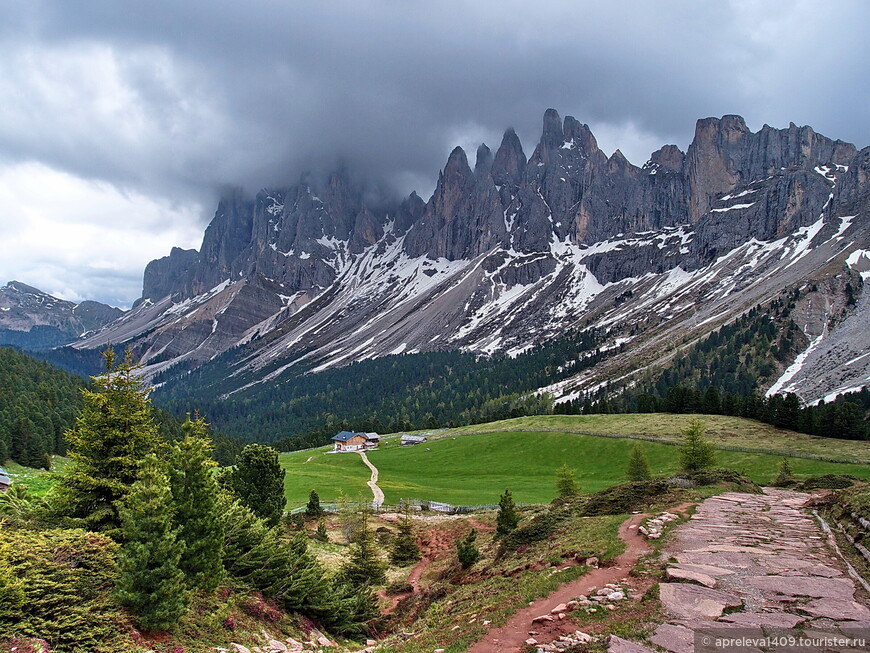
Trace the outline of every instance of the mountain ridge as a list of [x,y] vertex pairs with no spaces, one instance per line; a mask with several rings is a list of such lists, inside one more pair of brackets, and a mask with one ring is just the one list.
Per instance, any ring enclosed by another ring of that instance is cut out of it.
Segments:
[[[414,193],[395,203],[369,202],[364,188],[344,171],[333,172],[320,187],[305,181],[285,188],[265,189],[248,199],[238,190],[222,198],[199,251],[177,249],[146,267],[142,297],[129,314],[74,346],[91,349],[110,342],[127,342],[144,361],[148,375],[191,369],[235,347],[245,351],[233,371],[242,385],[270,381],[305,360],[305,370],[314,371],[376,356],[453,348],[487,355],[496,351],[518,352],[565,331],[592,323],[611,327],[615,337],[631,343],[631,360],[642,361],[646,349],[672,350],[667,341],[702,335],[788,286],[845,274],[859,290],[865,273],[847,261],[862,261],[868,244],[868,177],[870,151],[816,134],[809,126],[751,132],[739,116],[701,119],[686,153],[669,144],[654,152],[642,167],[633,166],[618,150],[608,157],[600,150],[588,126],[550,109],[544,114],[541,139],[528,159],[514,131],[507,130],[496,153],[480,145],[473,169],[462,147],[453,149],[427,202]],[[572,397],[614,371],[605,366],[556,389],[557,396]],[[833,295],[823,300],[839,310],[864,315],[864,304],[846,307]],[[840,381],[852,384],[870,379],[870,370],[863,367]],[[806,392],[808,402],[831,387]]]
[[123,310],[94,301],[88,300],[77,303],[60,299],[29,285],[14,280],[0,288],[0,344],[12,344],[27,349],[43,349],[66,344],[113,321],[123,314]]

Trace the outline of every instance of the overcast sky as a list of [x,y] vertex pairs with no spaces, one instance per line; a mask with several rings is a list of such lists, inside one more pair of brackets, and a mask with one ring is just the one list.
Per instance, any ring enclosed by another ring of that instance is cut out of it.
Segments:
[[140,295],[143,266],[175,246],[198,247],[222,185],[243,185],[251,189],[295,181],[302,171],[341,159],[387,181],[404,194],[414,189],[427,198],[451,148],[460,143],[471,153],[482,140],[495,150],[506,127],[515,127],[528,156],[539,138],[543,113],[549,106],[589,124],[607,154],[619,147],[638,166],[665,142],[687,148],[697,118],[738,112],[755,131],[765,123],[782,128],[794,122],[863,147],[870,144],[870,54],[867,43],[870,3],[745,1],[577,2],[387,0],[292,2],[285,0],[29,0],[0,3],[0,283],[16,279],[70,300],[95,299],[126,307]]

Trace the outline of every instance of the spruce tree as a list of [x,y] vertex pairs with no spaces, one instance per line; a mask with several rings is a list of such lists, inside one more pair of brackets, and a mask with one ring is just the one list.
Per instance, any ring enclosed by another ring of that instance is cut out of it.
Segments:
[[318,524],[317,528],[315,532],[315,539],[316,539],[322,542],[328,542],[329,540],[328,533],[324,522],[321,520]]
[[340,578],[356,588],[372,585],[379,585],[385,582],[387,564],[379,557],[374,540],[368,527],[367,511],[363,510],[362,525],[355,541],[351,546],[350,556],[339,572]]
[[179,566],[185,574],[190,587],[213,592],[223,577],[222,551],[224,527],[219,515],[218,502],[219,487],[211,469],[217,464],[211,459],[212,445],[207,434],[207,423],[199,415],[192,421],[189,416],[182,426],[185,437],[173,445],[170,454],[170,480],[179,540],[185,545]]
[[415,536],[409,508],[406,507],[399,522],[398,528],[399,532],[393,543],[390,554],[390,559],[393,564],[400,565],[405,565],[420,559],[420,550]]
[[517,527],[519,519],[510,490],[506,490],[500,497],[499,502],[499,510],[497,514],[497,535],[505,535],[513,530]]
[[680,448],[681,468],[683,472],[690,473],[699,471],[711,467],[715,461],[715,450],[713,446],[704,436],[705,426],[699,419],[693,418],[686,429],[682,431],[684,438]]
[[305,510],[306,516],[313,518],[317,518],[323,515],[323,510],[320,504],[319,494],[312,488],[309,495],[309,500]]
[[651,474],[648,461],[644,452],[639,444],[635,444],[631,451],[626,474],[629,481],[636,482],[647,481],[651,479]]
[[778,487],[784,487],[794,483],[795,479],[788,458],[784,456],[781,461],[779,468],[778,474],[772,483],[773,486]]
[[77,520],[87,530],[100,531],[117,538],[120,526],[118,504],[126,497],[138,475],[138,466],[143,457],[158,446],[159,436],[152,418],[152,411],[147,388],[136,373],[137,367],[128,351],[123,361],[118,362],[114,352],[110,347],[104,354],[106,369],[105,374],[93,378],[92,388],[83,389],[84,406],[76,421],[76,426],[65,434],[71,463],[59,477],[58,489],[61,512]]
[[281,468],[278,459],[278,453],[273,447],[257,444],[248,444],[243,449],[237,459],[235,468],[229,478],[229,484],[233,492],[243,504],[249,508],[258,516],[265,520],[269,526],[275,526],[280,522],[286,502],[284,491],[284,482],[285,470]]
[[477,536],[477,530],[473,528],[466,537],[457,541],[457,556],[461,566],[464,569],[468,569],[480,559],[480,552],[475,543]]
[[556,479],[557,496],[561,498],[567,498],[576,496],[579,492],[579,486],[575,477],[575,471],[569,467],[565,462],[556,472],[557,481]]
[[177,540],[173,526],[172,499],[169,481],[155,454],[148,454],[141,463],[139,479],[135,482],[120,509],[121,527],[124,542],[118,557],[118,579],[116,585],[116,595],[120,603],[130,609],[139,625],[146,631],[162,630],[176,623],[186,612],[188,595],[183,572],[178,568],[184,545]]

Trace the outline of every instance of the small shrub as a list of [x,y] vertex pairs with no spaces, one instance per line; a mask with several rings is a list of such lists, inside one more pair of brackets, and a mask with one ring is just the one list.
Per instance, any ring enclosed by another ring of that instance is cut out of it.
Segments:
[[822,489],[842,489],[851,487],[859,479],[855,476],[844,474],[828,474],[809,478],[797,486],[797,489],[803,490]]
[[318,493],[312,489],[309,496],[309,500],[305,510],[306,517],[314,518],[318,518],[322,516],[324,511],[321,506]]
[[261,594],[256,593],[240,604],[240,608],[245,614],[258,620],[272,623],[276,623],[281,620],[282,614],[280,610],[271,602],[265,600]]
[[506,490],[500,497],[499,504],[499,510],[497,516],[497,535],[505,535],[517,528],[519,518],[517,514],[515,505],[510,490]]
[[776,487],[786,487],[793,484],[795,481],[792,469],[789,462],[788,457],[783,457],[780,464],[777,477],[771,482],[771,486]]
[[632,449],[627,468],[626,477],[631,482],[641,482],[651,480],[651,474],[648,461],[640,445],[636,443]]
[[25,609],[0,620],[0,632],[7,632],[11,626],[20,637],[43,638],[52,642],[57,650],[117,651],[130,649],[126,635],[128,622],[111,593],[117,576],[116,564],[117,544],[105,536],[80,530],[49,529],[40,531],[12,530],[0,533],[0,542],[6,543],[5,560],[14,576],[22,580]]
[[567,518],[568,514],[566,510],[549,510],[532,518],[529,523],[507,535],[503,543],[504,549],[516,550],[525,545],[544,540],[552,534],[560,522]]
[[322,542],[328,542],[329,540],[328,533],[325,526],[324,522],[321,520],[318,524],[314,537],[318,540]]
[[463,569],[468,569],[480,559],[480,552],[475,544],[477,536],[477,530],[473,528],[466,537],[457,541],[457,554],[459,562]]
[[727,484],[732,485],[741,490],[754,493],[760,493],[761,489],[754,481],[734,470],[722,468],[712,468],[698,471],[687,475],[689,479],[699,486],[707,486],[719,484]]
[[580,489],[575,476],[575,470],[571,469],[565,462],[556,472],[556,482],[557,496],[562,498],[573,497],[579,494]]
[[385,590],[385,594],[392,596],[399,594],[413,591],[413,586],[409,583],[405,581],[396,581],[386,585]]
[[613,486],[589,496],[581,510],[581,514],[591,516],[621,514],[644,509],[653,502],[662,499],[668,492],[670,485],[664,478],[645,482],[631,482]]

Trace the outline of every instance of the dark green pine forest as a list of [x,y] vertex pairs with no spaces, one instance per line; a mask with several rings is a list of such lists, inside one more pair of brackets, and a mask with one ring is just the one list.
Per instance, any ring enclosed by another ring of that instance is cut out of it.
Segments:
[[11,459],[29,467],[47,467],[49,454],[61,454],[65,452],[64,432],[73,425],[75,417],[82,407],[81,389],[87,384],[81,378],[8,347],[0,347],[0,460]]
[[[84,406],[82,392],[91,385],[83,378],[10,347],[0,346],[0,461],[12,460],[27,467],[50,468],[50,455],[65,455],[66,449],[65,432],[74,426],[76,418]],[[173,442],[183,438],[182,422],[185,416],[176,417],[163,409],[153,408],[153,417],[164,440]],[[214,443],[216,460],[224,464],[231,463],[243,445],[235,439],[210,428],[208,435]]]

